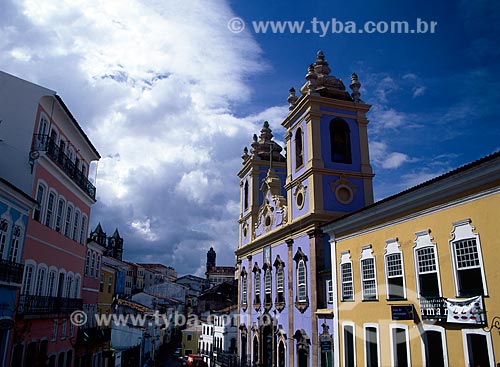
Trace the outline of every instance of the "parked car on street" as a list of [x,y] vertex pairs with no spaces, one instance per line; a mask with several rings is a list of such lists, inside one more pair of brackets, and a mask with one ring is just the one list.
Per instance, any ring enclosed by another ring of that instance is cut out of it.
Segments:
[[208,367],[208,365],[206,361],[204,361],[202,356],[200,355],[189,354],[189,355],[186,361],[186,366],[193,367]]

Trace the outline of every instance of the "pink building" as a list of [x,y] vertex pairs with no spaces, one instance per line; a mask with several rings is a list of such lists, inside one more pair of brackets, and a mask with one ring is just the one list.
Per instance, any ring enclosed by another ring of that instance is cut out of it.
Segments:
[[91,207],[95,202],[95,188],[88,178],[90,164],[101,157],[65,104],[55,92],[0,71],[0,102],[5,113],[2,117],[7,124],[2,137],[9,144],[0,146],[0,169],[9,181],[31,195],[39,204],[28,221],[22,256],[24,272],[13,335],[13,347],[6,365],[15,367],[40,365],[52,367],[73,367],[75,358],[76,328],[70,321],[69,317],[74,310],[82,310],[84,303],[91,303],[81,299],[92,293],[99,278],[99,266],[98,250],[93,259],[91,249],[89,266],[93,264],[93,276],[82,284],[85,274],[85,262],[89,248],[86,240]]

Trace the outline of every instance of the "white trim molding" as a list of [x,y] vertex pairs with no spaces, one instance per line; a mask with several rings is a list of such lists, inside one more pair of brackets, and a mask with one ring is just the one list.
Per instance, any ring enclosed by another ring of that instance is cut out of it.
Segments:
[[391,324],[389,325],[390,335],[390,340],[391,360],[391,364],[392,366],[396,366],[395,361],[394,338],[393,333],[395,329],[403,329],[405,332],[406,349],[407,353],[407,367],[411,367],[410,341],[409,334],[409,329],[408,325],[402,324]]
[[368,366],[367,361],[368,352],[367,349],[367,328],[375,328],[376,332],[377,354],[377,366],[381,366],[381,362],[380,357],[381,357],[380,350],[380,335],[379,324],[373,323],[364,323],[363,325],[363,329],[364,355],[364,366]]
[[[426,229],[415,233],[416,237],[414,241],[415,245],[413,248],[414,265],[415,273],[417,296],[417,298],[420,298],[420,280],[419,273],[420,275],[418,260],[417,252],[426,248],[431,248],[434,257],[435,265],[435,271],[437,275],[437,279],[439,294],[440,298],[442,296],[442,292],[440,272],[439,259],[436,243],[432,242],[433,238],[430,234],[430,229]],[[430,264],[429,267],[433,267]],[[428,272],[431,273],[431,271]]]
[[[442,347],[443,353],[444,367],[449,367],[448,354],[445,328],[435,325],[430,325],[423,323],[421,323],[424,332],[430,331],[439,332],[441,335]],[[425,337],[421,336],[422,359],[422,365],[427,366],[426,353],[426,347],[424,342],[424,338]]]
[[476,251],[471,252],[470,248],[461,249],[467,259],[467,263],[465,267],[469,269],[479,268],[481,272],[482,284],[483,291],[482,295],[488,296],[488,293],[486,280],[482,253],[480,239],[478,234],[474,232],[475,228],[471,224],[471,219],[466,219],[452,223],[453,229],[451,232],[451,238],[449,242],[452,259],[453,276],[456,295],[456,297],[470,296],[467,294],[461,294],[458,273],[458,266],[457,252],[455,246],[457,243],[467,241],[468,245],[475,245]]
[[496,366],[494,358],[493,348],[491,336],[491,332],[484,331],[484,330],[480,328],[478,329],[462,329],[462,338],[463,344],[464,358],[465,366],[470,366],[471,361],[469,359],[469,353],[467,341],[467,334],[478,334],[486,337],[486,345],[488,352],[489,362],[490,366]]

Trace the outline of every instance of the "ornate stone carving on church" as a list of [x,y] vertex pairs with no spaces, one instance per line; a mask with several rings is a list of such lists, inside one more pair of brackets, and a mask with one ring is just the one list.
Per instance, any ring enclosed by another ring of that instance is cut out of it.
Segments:
[[299,210],[303,208],[305,201],[306,196],[307,186],[305,186],[301,183],[299,183],[293,192],[293,196],[295,197],[295,203],[297,207]]
[[334,193],[336,198],[338,202],[345,205],[349,204],[353,201],[356,190],[356,185],[354,184],[343,176],[331,183],[331,188]]
[[284,225],[287,221],[287,208],[286,199],[281,194],[281,183],[279,178],[276,174],[273,169],[269,169],[268,173],[262,184],[261,190],[264,194],[264,202],[259,209],[258,216],[258,220],[256,224],[255,233],[256,237],[268,232],[274,228]]
[[[331,70],[323,52],[318,50],[316,61],[313,64],[309,65],[307,73],[305,77],[306,83],[302,86],[300,90],[302,94],[319,95],[325,97],[329,97],[349,101],[353,101],[354,96],[352,96],[347,92],[344,84],[341,79],[329,74]],[[356,93],[358,100],[360,96]],[[356,87],[357,83],[353,86]]]

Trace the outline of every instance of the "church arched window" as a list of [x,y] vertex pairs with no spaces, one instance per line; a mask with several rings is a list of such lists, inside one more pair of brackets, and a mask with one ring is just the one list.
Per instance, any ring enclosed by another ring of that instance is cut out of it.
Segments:
[[336,118],[330,122],[330,134],[331,152],[331,156],[332,162],[345,163],[352,163],[351,147],[350,140],[350,130],[348,124],[344,120]]
[[296,132],[295,137],[295,158],[296,168],[302,167],[303,163],[303,133],[301,128],[299,127]]
[[249,195],[248,190],[248,180],[246,180],[244,186],[244,210],[247,210],[248,208]]

